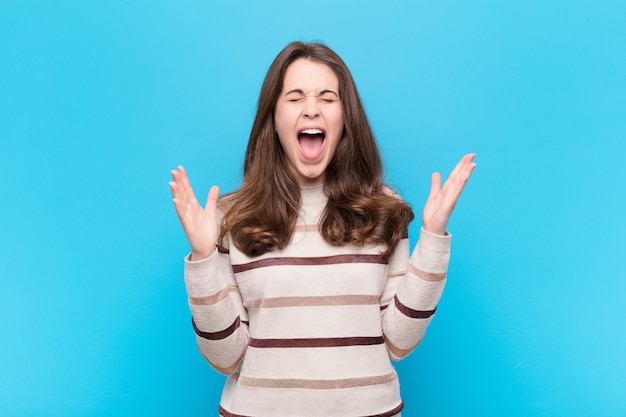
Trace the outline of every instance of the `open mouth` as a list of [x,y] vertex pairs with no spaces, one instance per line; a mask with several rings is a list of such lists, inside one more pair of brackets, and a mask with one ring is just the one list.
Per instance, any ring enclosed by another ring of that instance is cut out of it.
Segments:
[[323,130],[316,128],[307,128],[298,132],[298,140],[301,152],[304,158],[308,160],[315,160],[321,155],[325,139],[325,133]]

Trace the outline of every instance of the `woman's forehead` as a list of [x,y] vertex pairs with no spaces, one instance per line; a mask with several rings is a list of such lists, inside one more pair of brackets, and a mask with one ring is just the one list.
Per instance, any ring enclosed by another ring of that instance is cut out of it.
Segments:
[[330,67],[326,64],[306,59],[298,59],[289,65],[285,73],[283,84],[283,93],[287,93],[292,91],[301,92],[305,94],[319,94],[326,91],[338,92],[339,82],[337,77]]

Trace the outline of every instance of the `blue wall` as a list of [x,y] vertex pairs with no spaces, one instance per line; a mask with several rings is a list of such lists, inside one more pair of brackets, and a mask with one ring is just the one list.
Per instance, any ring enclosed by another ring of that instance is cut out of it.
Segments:
[[433,170],[448,172],[463,152],[476,151],[478,166],[452,218],[453,253],[448,286],[426,339],[411,357],[398,364],[408,416],[626,416],[626,280],[624,263],[626,243],[626,53],[626,2],[566,0],[345,2],[246,2],[111,0],[97,2],[0,0],[0,227],[0,414],[8,416],[214,415],[223,381],[202,359],[196,349],[182,278],[182,258],[189,250],[172,205],[168,187],[169,169],[184,163],[201,195],[215,182],[228,191],[239,184],[242,158],[263,75],[277,52],[291,40],[322,40],[335,49],[351,67],[384,154],[389,179],[420,212]]

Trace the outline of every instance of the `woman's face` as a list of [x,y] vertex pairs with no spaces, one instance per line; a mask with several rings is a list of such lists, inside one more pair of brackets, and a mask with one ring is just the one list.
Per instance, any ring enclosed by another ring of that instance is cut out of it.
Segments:
[[344,126],[342,108],[339,93],[339,83],[337,77],[327,65],[305,59],[298,59],[287,68],[283,82],[283,88],[277,102],[274,118],[276,130],[290,169],[296,177],[300,186],[312,186],[324,184],[325,179],[325,171],[333,156],[342,135]]

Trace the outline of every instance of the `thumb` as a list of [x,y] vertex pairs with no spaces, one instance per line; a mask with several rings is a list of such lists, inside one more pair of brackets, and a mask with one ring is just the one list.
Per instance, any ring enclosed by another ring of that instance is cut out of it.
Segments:
[[440,172],[433,172],[432,176],[431,177],[431,187],[430,191],[429,198],[433,197],[439,192],[441,184],[441,177],[439,173]]
[[210,188],[207,198],[206,202],[205,209],[211,212],[215,212],[217,208],[217,204],[220,190],[218,186],[214,185]]

